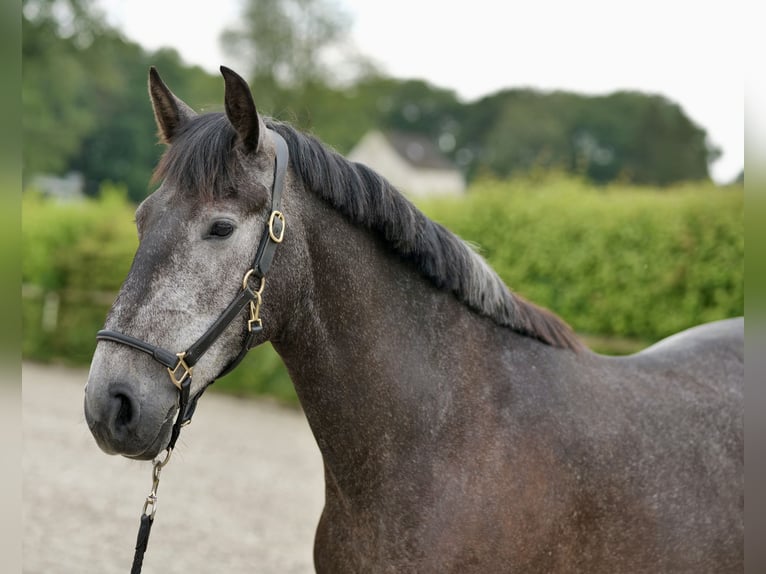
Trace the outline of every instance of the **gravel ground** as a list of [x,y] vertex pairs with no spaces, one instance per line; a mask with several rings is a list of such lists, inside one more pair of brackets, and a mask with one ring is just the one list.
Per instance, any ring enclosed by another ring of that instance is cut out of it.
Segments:
[[[162,473],[157,514],[144,563],[143,573],[313,573],[312,558],[313,535],[323,504],[322,460],[303,414],[263,401],[239,400],[209,392],[201,401],[193,423],[182,431],[177,449]],[[129,573],[142,504],[151,487],[151,464],[106,455],[99,450],[86,425],[82,409],[82,390],[87,377],[87,370],[23,364],[23,571],[30,573]]]

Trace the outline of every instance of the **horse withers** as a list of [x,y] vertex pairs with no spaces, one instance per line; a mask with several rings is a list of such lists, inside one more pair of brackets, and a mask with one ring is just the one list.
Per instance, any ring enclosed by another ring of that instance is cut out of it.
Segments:
[[[191,349],[196,351],[189,392],[194,398],[247,348],[270,340],[286,365],[325,463],[326,500],[316,533],[314,559],[317,572],[444,572],[723,573],[743,570],[743,319],[731,319],[690,329],[629,357],[604,357],[587,350],[562,320],[511,292],[481,257],[446,229],[428,219],[384,179],[363,165],[349,162],[313,138],[258,114],[246,82],[225,67],[225,113],[197,114],[168,89],[153,69],[150,74],[150,93],[161,138],[168,146],[155,175],[162,185],[137,208],[136,220],[140,241],[134,262],[104,326],[115,337],[99,339],[85,392],[85,417],[103,451],[149,461],[169,444],[180,397],[161,359]],[[253,283],[248,273],[272,238],[281,240],[269,253],[269,271]],[[286,141],[286,173],[279,174],[280,139]],[[279,189],[279,218],[273,203]]]

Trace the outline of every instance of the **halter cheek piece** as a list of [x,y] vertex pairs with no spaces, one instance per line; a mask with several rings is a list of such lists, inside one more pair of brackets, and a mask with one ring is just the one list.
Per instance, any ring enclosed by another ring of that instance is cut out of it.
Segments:
[[[208,350],[228,326],[239,317],[243,309],[249,306],[250,315],[247,325],[246,339],[239,354],[219,373],[216,379],[226,375],[239,364],[252,346],[255,336],[262,331],[260,311],[266,276],[269,270],[277,247],[283,240],[286,226],[284,216],[280,210],[281,200],[289,154],[285,140],[273,130],[268,130],[276,149],[271,213],[257,249],[253,264],[244,276],[241,290],[211,326],[185,352],[175,353],[123,333],[110,330],[99,330],[96,336],[97,340],[120,343],[147,354],[166,368],[171,381],[180,391],[179,411],[171,433],[166,461],[175,445],[182,426],[190,422],[198,401],[204,391],[215,379],[202,388],[196,395],[190,397],[193,367]],[[253,283],[257,283],[257,287],[253,289]]]

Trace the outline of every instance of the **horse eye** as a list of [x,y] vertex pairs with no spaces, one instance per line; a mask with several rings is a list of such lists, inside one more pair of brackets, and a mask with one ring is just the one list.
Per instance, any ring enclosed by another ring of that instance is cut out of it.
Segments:
[[224,220],[220,220],[214,222],[211,227],[209,232],[209,236],[214,237],[227,237],[233,233],[234,229],[234,225],[232,222]]

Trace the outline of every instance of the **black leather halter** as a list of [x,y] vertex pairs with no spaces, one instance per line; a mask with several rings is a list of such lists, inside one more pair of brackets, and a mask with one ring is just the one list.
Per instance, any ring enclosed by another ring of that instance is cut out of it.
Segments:
[[[99,330],[96,336],[97,340],[120,343],[147,354],[166,368],[172,383],[179,389],[180,397],[178,414],[171,433],[171,437],[166,449],[170,452],[174,447],[182,427],[190,422],[198,401],[205,389],[217,379],[227,374],[237,366],[252,347],[255,336],[262,331],[260,309],[266,276],[271,266],[277,246],[282,242],[286,226],[284,216],[280,210],[282,193],[289,156],[286,141],[274,130],[268,130],[276,149],[274,178],[272,186],[272,210],[256,252],[252,267],[244,274],[241,290],[212,325],[185,352],[175,353],[126,334],[111,330]],[[250,317],[247,324],[247,334],[240,353],[209,383],[194,396],[190,397],[193,367],[224,331],[241,313],[248,305],[250,309]],[[257,288],[253,288],[250,282],[257,282]]]

